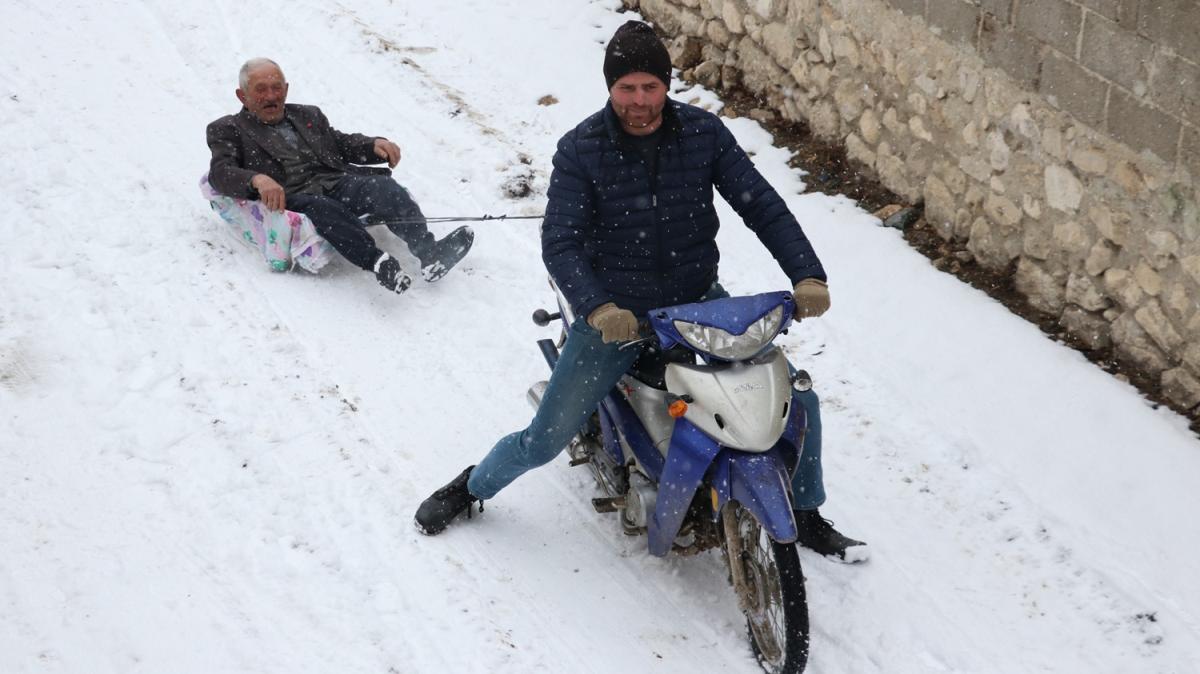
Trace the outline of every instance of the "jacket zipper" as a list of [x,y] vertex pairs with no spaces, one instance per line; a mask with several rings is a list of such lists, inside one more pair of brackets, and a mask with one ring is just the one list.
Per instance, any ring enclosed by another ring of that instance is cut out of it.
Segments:
[[661,306],[667,302],[663,290],[666,286],[667,276],[664,256],[665,252],[663,243],[662,220],[658,211],[657,191],[658,179],[663,159],[662,152],[662,138],[655,148],[656,159],[653,173],[648,172],[652,203],[656,241],[657,262],[659,271],[659,283],[657,288],[659,299],[657,304]]

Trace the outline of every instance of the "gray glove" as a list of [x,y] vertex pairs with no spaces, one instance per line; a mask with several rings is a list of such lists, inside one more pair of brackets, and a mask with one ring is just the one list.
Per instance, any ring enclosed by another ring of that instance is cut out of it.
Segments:
[[806,278],[795,284],[793,296],[795,303],[794,318],[799,319],[820,316],[830,308],[831,302],[827,284],[817,278]]
[[610,343],[635,340],[638,336],[638,329],[637,320],[633,313],[610,302],[598,307],[590,313],[587,319],[587,323],[600,332],[604,343]]

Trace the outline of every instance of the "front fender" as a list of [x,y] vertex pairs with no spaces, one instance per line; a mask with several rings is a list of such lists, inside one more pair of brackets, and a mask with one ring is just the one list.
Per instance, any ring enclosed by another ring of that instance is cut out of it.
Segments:
[[677,419],[659,486],[655,511],[648,525],[649,552],[657,556],[664,556],[669,552],[696,493],[711,468],[712,484],[717,493],[716,513],[731,500],[737,500],[754,515],[773,540],[784,543],[794,542],[798,535],[791,505],[790,471],[782,451],[781,443],[766,452],[754,453],[724,448],[685,419]]
[[713,460],[722,449],[714,440],[688,421],[681,418],[676,420],[665,464],[659,481],[656,508],[647,528],[649,551],[656,556],[664,556],[668,553],[688,511],[694,496]]
[[752,513],[774,541],[782,543],[791,543],[797,539],[798,533],[791,503],[789,471],[777,447],[765,453],[749,453],[726,449],[717,459],[718,467],[726,476],[726,490],[718,489],[717,513],[730,499],[735,500]]

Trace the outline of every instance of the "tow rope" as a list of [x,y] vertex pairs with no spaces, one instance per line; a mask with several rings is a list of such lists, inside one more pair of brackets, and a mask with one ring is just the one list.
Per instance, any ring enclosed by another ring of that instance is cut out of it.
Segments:
[[486,214],[481,216],[452,216],[430,217],[422,219],[407,219],[372,221],[367,224],[372,225],[401,225],[431,223],[488,221],[499,220],[519,220],[540,219],[544,218],[544,214],[525,216],[495,215]]

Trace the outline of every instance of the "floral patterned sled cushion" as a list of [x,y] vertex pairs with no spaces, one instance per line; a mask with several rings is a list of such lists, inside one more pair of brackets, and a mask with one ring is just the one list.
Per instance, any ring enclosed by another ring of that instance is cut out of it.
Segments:
[[277,212],[266,209],[257,201],[232,198],[215,192],[210,184],[207,173],[200,179],[200,190],[205,199],[209,200],[211,206],[232,229],[235,236],[246,244],[259,250],[271,268],[276,271],[287,271],[296,265],[314,274],[328,263],[334,252],[332,246],[317,234],[314,226],[308,216],[290,211]]

